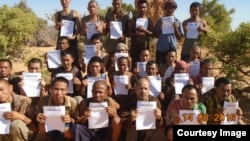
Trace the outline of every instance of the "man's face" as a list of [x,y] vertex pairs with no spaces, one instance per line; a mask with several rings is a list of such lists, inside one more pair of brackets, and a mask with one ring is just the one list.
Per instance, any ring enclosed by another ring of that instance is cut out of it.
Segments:
[[118,68],[120,72],[125,72],[127,70],[128,66],[128,64],[129,64],[127,59],[120,59],[118,62]]
[[11,102],[9,101],[11,98],[11,96],[13,88],[12,85],[6,84],[8,83],[0,82],[0,103],[2,103]]
[[53,87],[52,85],[51,91],[53,100],[56,101],[63,99],[68,92],[68,88],[67,83],[63,82],[56,82],[56,84],[55,82]]
[[156,64],[151,64],[153,65],[147,65],[146,68],[147,75],[157,75],[158,69],[158,68]]
[[166,58],[168,63],[171,64],[175,62],[177,57],[176,58],[176,53],[174,52],[168,52]]
[[141,3],[140,5],[139,3],[137,10],[138,8],[138,14],[141,15],[145,15],[147,11],[147,4],[145,3]]
[[11,73],[11,67],[9,63],[4,61],[2,62],[0,62],[0,78],[5,78],[9,77],[9,76]]
[[90,14],[97,14],[98,12],[98,6],[96,2],[91,2],[88,6],[88,10]]
[[199,59],[200,55],[201,57],[201,52],[200,48],[194,48],[194,49],[190,51],[190,58],[193,59]]
[[200,8],[198,7],[191,7],[190,12],[191,17],[193,17],[194,18],[199,16],[200,12]]
[[70,68],[70,66],[71,68],[74,61],[74,57],[73,59],[71,55],[66,55],[62,57],[62,66],[66,69]]
[[148,51],[143,51],[142,53],[141,51],[140,57],[140,61],[143,62],[148,62],[150,59],[150,52]]
[[92,92],[93,100],[96,102],[104,102],[104,100],[105,100],[107,96],[107,91],[108,93],[106,86],[105,86],[101,84],[97,84],[93,86]]
[[61,4],[63,8],[68,8],[70,4],[71,0],[61,0]]
[[147,100],[149,95],[150,89],[150,85],[148,81],[144,80],[140,80],[140,81],[136,87],[135,91],[137,96],[137,99],[143,101]]
[[64,51],[69,48],[70,45],[69,44],[67,40],[63,39],[61,41],[60,39],[59,46],[60,50],[63,51]]
[[100,40],[96,39],[95,38],[92,42],[93,45],[96,45],[97,50],[101,50],[101,49],[103,45],[103,44]]
[[216,86],[216,93],[220,102],[222,102],[226,100],[231,93],[232,87],[232,85],[230,84],[225,84],[221,83],[217,88]]
[[176,8],[174,6],[170,5],[166,5],[165,8],[167,16],[168,15],[173,15]]
[[192,110],[194,109],[195,103],[199,102],[198,101],[198,95],[196,90],[194,89],[190,89],[192,90],[185,89],[182,94],[182,99],[181,97],[183,105],[185,109]]
[[40,63],[30,63],[28,67],[28,71],[31,73],[37,73],[41,72],[41,68]]
[[96,75],[100,73],[101,69],[101,64],[98,62],[91,62],[93,63],[89,64],[90,69],[89,67],[90,71],[90,72],[92,75]]
[[202,77],[212,77],[213,75],[213,68],[212,64],[208,63],[206,64],[204,64],[201,68],[201,73]]
[[114,0],[112,4],[113,6],[113,8],[115,12],[119,12],[121,10],[122,4],[122,0]]

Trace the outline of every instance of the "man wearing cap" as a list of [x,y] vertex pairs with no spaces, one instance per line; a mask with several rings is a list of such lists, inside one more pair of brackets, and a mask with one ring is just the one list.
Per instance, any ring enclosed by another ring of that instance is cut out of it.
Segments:
[[[181,53],[181,60],[187,60],[189,57],[190,56],[189,53],[191,49],[195,42],[200,42],[201,35],[202,33],[206,33],[210,30],[208,30],[208,26],[206,21],[200,18],[200,12],[201,4],[198,2],[193,2],[190,6],[190,13],[191,17],[183,21],[182,25],[184,30],[185,36],[185,37]],[[196,32],[195,33],[193,32],[194,28]]]
[[[167,0],[165,4],[166,15],[157,20],[157,21],[154,28],[154,37],[158,38],[158,40],[156,46],[156,61],[158,64],[159,65],[163,64],[166,62],[165,57],[165,55],[168,49],[173,49],[177,50],[177,40],[179,40],[181,38],[182,34],[182,30],[181,23],[174,15],[174,11],[176,10],[177,6],[176,2],[173,0]],[[170,24],[171,26],[168,25]]]

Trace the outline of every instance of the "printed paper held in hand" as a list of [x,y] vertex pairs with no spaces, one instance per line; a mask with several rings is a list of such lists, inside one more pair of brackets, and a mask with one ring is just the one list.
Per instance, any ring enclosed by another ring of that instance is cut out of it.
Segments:
[[143,77],[147,76],[146,70],[146,66],[147,62],[137,62],[137,67],[139,70],[139,76],[142,77]]
[[65,106],[43,106],[43,113],[44,113],[46,117],[45,124],[45,128],[46,132],[56,130],[61,131],[63,134],[64,126],[65,128],[65,124],[62,120],[62,116],[65,115]]
[[201,112],[201,110],[179,110],[179,117],[181,118],[181,122],[180,125],[200,125],[200,124],[197,119],[197,117]]
[[141,101],[137,101],[137,104],[138,116],[136,120],[136,130],[142,130],[151,129],[155,129],[156,127],[156,120],[154,112],[156,108],[156,104],[155,100],[154,102]]
[[175,69],[171,66],[169,66],[165,72],[163,78],[164,82],[167,78],[171,77],[171,76]]
[[61,36],[73,36],[74,26],[74,21],[64,20],[62,20],[63,26],[61,26],[60,35]]
[[213,88],[214,88],[214,86],[215,78],[213,77],[202,77],[202,86],[201,93],[203,94],[207,92]]
[[128,95],[128,88],[127,90],[126,86],[128,83],[128,75],[114,75],[114,81],[115,85],[114,89],[115,95],[118,95],[122,94],[124,95]]
[[94,103],[90,102],[89,107],[91,109],[91,113],[89,119],[88,118],[88,123],[89,129],[95,129],[108,127],[109,120],[109,116],[107,112],[106,107],[108,106],[107,102],[99,103]]
[[150,83],[150,94],[155,97],[158,97],[161,91],[162,82],[162,78],[161,77],[149,76],[148,76]]
[[87,98],[91,98],[92,96],[92,90],[94,82],[96,82],[98,80],[103,80],[103,78],[99,77],[87,77],[88,84],[87,87]]
[[61,51],[59,50],[50,50],[52,51],[48,51],[48,67],[51,68],[56,68],[60,66],[61,64]]
[[182,94],[182,88],[186,85],[188,84],[189,78],[189,74],[187,73],[176,73],[175,75],[174,73],[175,87],[175,94]]
[[40,86],[41,78],[41,73],[32,73],[24,72],[22,73],[24,85],[23,86],[24,91],[27,97],[38,97],[40,96],[41,84]]
[[189,68],[189,72],[190,76],[195,76],[199,75],[200,71],[200,61],[191,61],[190,64]]
[[72,95],[73,91],[73,73],[59,73],[55,76],[58,77],[63,77],[67,79],[69,83],[69,88],[68,93],[71,93]]
[[224,106],[223,104],[224,109],[223,114],[224,112],[224,119],[225,120],[221,121],[221,125],[231,125],[236,124],[234,125],[238,124],[238,115],[236,113],[237,109],[239,108],[238,103],[238,101],[234,103],[229,102],[225,101],[224,102]]
[[88,22],[86,23],[87,29],[87,34],[86,32],[87,36],[87,39],[91,39],[92,35],[97,34],[95,33],[99,33],[98,32],[96,28],[98,24],[97,22]]
[[113,21],[112,23],[111,21],[110,32],[110,38],[113,39],[120,39],[118,38],[122,37],[123,33],[122,28],[122,23],[117,21]]
[[148,19],[146,18],[137,18],[136,21],[136,28],[141,27],[145,28],[146,30],[148,27]]
[[3,103],[1,104],[0,105],[0,128],[1,126],[0,130],[0,134],[9,134],[10,132],[10,128],[11,120],[6,120],[3,116],[4,112],[12,111],[11,110],[11,104],[9,103]]
[[187,28],[186,37],[189,39],[198,39],[199,31],[198,32],[199,24],[198,22],[190,22],[187,24]]
[[85,57],[86,61],[85,59],[86,62],[84,63],[88,64],[91,58],[95,56],[96,56],[96,52],[97,48],[96,50],[96,45],[86,45],[84,46],[85,54],[86,54]]
[[163,17],[162,20],[162,34],[166,34],[175,33],[174,30],[174,16],[165,16],[167,17]]

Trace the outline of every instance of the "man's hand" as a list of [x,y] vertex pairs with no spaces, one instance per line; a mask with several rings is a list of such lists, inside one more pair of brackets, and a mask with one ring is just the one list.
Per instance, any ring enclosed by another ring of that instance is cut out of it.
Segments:
[[161,114],[162,116],[161,111],[159,108],[156,108],[154,111],[155,116],[157,120],[160,120],[161,118]]
[[8,120],[24,120],[24,117],[26,117],[22,114],[15,111],[7,111],[9,112],[4,112],[3,117]]
[[37,122],[42,123],[44,123],[46,119],[46,117],[43,113],[39,113],[36,118]]
[[68,115],[64,115],[62,116],[61,117],[63,122],[66,123],[71,123],[71,117]]

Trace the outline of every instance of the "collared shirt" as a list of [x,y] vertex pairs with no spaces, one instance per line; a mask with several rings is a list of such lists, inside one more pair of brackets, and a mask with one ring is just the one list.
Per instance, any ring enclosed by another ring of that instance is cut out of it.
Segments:
[[[177,50],[177,41],[176,37],[174,33],[166,34],[162,34],[162,32],[161,32],[157,42],[156,49],[158,51],[165,52],[169,49],[171,48]],[[158,29],[161,28],[162,18],[158,19],[154,27],[154,31],[155,33],[160,30]],[[181,23],[178,19],[175,18],[175,22],[177,22],[179,26],[178,25],[178,30],[181,34],[183,33]]]
[[[78,110],[78,108],[77,101],[69,96],[65,96],[65,104],[64,102],[65,110],[65,114],[67,115],[71,115],[69,116],[75,119],[77,119],[79,115]],[[47,96],[42,97],[39,102],[38,105],[37,109],[36,114],[41,113],[43,113],[43,106],[55,106],[55,103],[54,105],[52,97],[51,95],[47,95]]]

